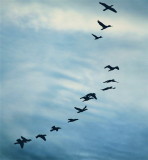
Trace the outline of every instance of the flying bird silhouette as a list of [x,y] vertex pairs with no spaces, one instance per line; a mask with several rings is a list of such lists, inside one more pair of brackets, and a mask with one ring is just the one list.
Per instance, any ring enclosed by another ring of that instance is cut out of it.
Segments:
[[55,130],[56,131],[57,131],[62,128],[58,127],[52,126],[51,131],[50,129],[51,132]]
[[84,99],[83,102],[86,101],[90,100],[91,99],[97,99],[96,94],[94,93],[90,93],[86,95],[80,98],[80,99]]
[[79,119],[68,119],[68,123],[71,122],[77,121]]
[[85,107],[81,109],[82,108],[74,107],[78,112],[76,113],[80,113],[85,111],[88,110],[87,107],[86,105]]
[[106,8],[102,11],[110,10],[116,13],[118,12],[113,8],[112,9],[113,5],[110,6],[105,3],[99,2],[101,5],[105,7]]
[[13,144],[20,144],[20,147],[23,148],[24,147],[24,143],[23,140],[19,139],[15,140],[18,141]]
[[107,28],[112,27],[111,25],[106,25],[102,23],[102,22],[98,20],[99,21],[97,21],[102,28],[101,30],[103,30]]
[[108,80],[102,83],[108,83],[113,82],[120,83],[118,82],[113,79],[109,80]]
[[13,144],[20,144],[20,147],[23,148],[24,147],[24,143],[30,142],[32,140],[30,139],[26,139],[25,137],[21,136],[21,139],[17,139],[16,141],[18,141]]
[[40,138],[44,140],[45,141],[46,141],[46,137],[44,137],[48,135],[46,135],[40,134],[36,136],[36,138]]
[[103,89],[100,89],[103,91],[111,89],[115,89],[115,87],[110,86],[112,87],[107,87]]
[[115,69],[119,70],[119,67],[117,66],[113,67],[109,65],[108,65],[104,67],[104,69],[108,68],[109,70],[107,71],[111,71]]
[[93,34],[92,34],[95,38],[95,40],[102,38],[104,37],[100,36],[99,37]]

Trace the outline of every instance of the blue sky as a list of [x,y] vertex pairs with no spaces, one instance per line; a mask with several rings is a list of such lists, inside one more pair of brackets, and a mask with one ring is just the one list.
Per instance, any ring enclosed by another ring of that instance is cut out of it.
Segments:
[[[146,20],[148,11],[147,8],[147,0],[107,0],[102,2],[114,5],[118,12],[117,14],[113,13],[109,11],[103,12],[103,7],[99,5],[98,0],[41,0],[1,0],[1,60],[1,90],[0,94],[1,98],[1,102],[0,157],[4,160],[15,160],[19,159],[24,160],[42,159],[61,160],[148,160],[148,123],[147,93],[148,89],[147,84],[147,69],[148,65],[147,60],[148,23]],[[19,146],[12,144],[21,136],[31,138],[32,142],[25,144],[23,151]],[[85,103],[79,98],[91,92],[95,92],[97,96],[98,100],[91,100]],[[103,67],[108,64],[121,67],[119,71],[107,72]],[[98,19],[106,24],[111,24],[113,27],[103,31],[97,23]],[[78,115],[73,107],[84,107],[86,104],[89,110]],[[34,137],[38,134],[47,134],[47,143]],[[105,84],[101,82],[113,78],[120,82],[117,84]],[[110,85],[116,86],[116,90],[111,90],[104,92],[99,90]],[[58,132],[49,132],[52,125],[60,126],[62,129]],[[67,118],[80,118],[75,123],[67,124]],[[104,37],[96,42],[91,35],[93,33]]]

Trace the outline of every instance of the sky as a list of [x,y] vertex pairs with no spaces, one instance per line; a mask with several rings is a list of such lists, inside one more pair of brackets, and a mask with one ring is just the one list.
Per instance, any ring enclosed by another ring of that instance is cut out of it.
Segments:
[[[147,95],[148,91],[147,80],[148,57],[147,53],[148,47],[148,21],[146,21],[148,12],[148,0],[106,0],[100,1],[112,6],[117,10],[117,14],[110,11],[103,11],[104,7],[100,5],[98,0],[0,0],[1,4],[0,9],[1,24],[0,31],[0,45],[1,57],[0,78],[1,90],[0,95],[1,99],[0,118],[0,158],[3,160],[32,160],[36,159],[49,160],[148,160],[148,110]],[[22,136],[33,140],[26,144],[22,150],[19,145],[14,145],[15,141]],[[84,102],[79,98],[89,93],[96,93],[97,99]],[[103,31],[98,24],[97,19],[108,25],[109,24],[113,26]],[[116,70],[109,72],[103,67],[107,65],[119,66],[120,70]],[[38,134],[47,134],[47,142],[34,138]],[[88,111],[78,114],[74,107],[83,108],[86,104]],[[57,132],[49,132],[53,125],[63,128]],[[115,90],[102,91],[101,89],[110,86],[115,86]],[[109,79],[115,79],[120,83],[102,83]],[[71,123],[67,123],[68,118],[78,118],[78,121]],[[104,37],[102,39],[94,40],[93,34]]]

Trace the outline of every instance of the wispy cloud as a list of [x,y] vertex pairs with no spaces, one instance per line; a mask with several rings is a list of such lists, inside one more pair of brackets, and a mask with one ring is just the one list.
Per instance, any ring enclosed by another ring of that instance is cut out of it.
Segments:
[[[109,18],[109,16],[104,14],[103,15],[100,9],[100,16],[91,12],[91,10],[86,12],[86,11],[75,8],[71,9],[66,9],[62,6],[51,7],[50,4],[36,2],[30,3],[25,3],[17,1],[9,1],[9,4],[6,0],[6,2],[3,2],[2,11],[3,23],[7,22],[23,28],[44,29],[49,29],[61,31],[77,31],[88,32],[92,31],[97,32],[101,28],[97,23],[98,18],[106,24],[110,24],[114,27],[110,29],[110,33],[114,34],[133,33],[139,35],[143,35],[147,34],[147,29],[148,25],[147,21],[143,21],[140,16],[135,18],[133,15],[126,14],[124,13],[120,13],[117,15],[109,15],[113,18]],[[141,30],[141,26],[142,24],[142,28]],[[98,10],[95,11],[98,12]]]

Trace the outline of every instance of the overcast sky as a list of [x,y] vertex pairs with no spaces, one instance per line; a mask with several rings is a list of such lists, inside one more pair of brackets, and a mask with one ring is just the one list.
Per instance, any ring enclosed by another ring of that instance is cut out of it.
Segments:
[[[0,152],[0,158],[3,160],[87,160],[148,160],[148,108],[147,97],[148,90],[147,79],[148,57],[147,53],[148,49],[148,23],[147,19],[148,11],[148,0],[109,0],[101,1],[114,6],[118,13],[109,11],[103,12],[104,7],[100,5],[98,0],[0,0],[1,34],[0,42],[1,59],[0,76],[1,88],[0,97],[1,95]],[[32,139],[32,141],[26,144],[22,150],[19,145],[13,143],[21,136]],[[95,92],[98,99],[82,102],[79,98],[91,92]],[[102,31],[98,24],[97,19],[108,25],[112,25],[112,27]],[[119,66],[120,70],[116,70],[109,72],[103,68],[107,65]],[[87,105],[88,111],[78,114],[74,107],[83,107]],[[47,134],[47,141],[45,142],[34,137],[38,134]],[[62,128],[59,132],[50,132],[52,125],[59,126]],[[80,120],[70,124],[67,123],[67,118],[77,118]],[[107,84],[102,82],[113,78],[119,82]],[[115,86],[115,90],[102,91],[101,89],[110,86]],[[104,38],[95,41],[92,33]]]

